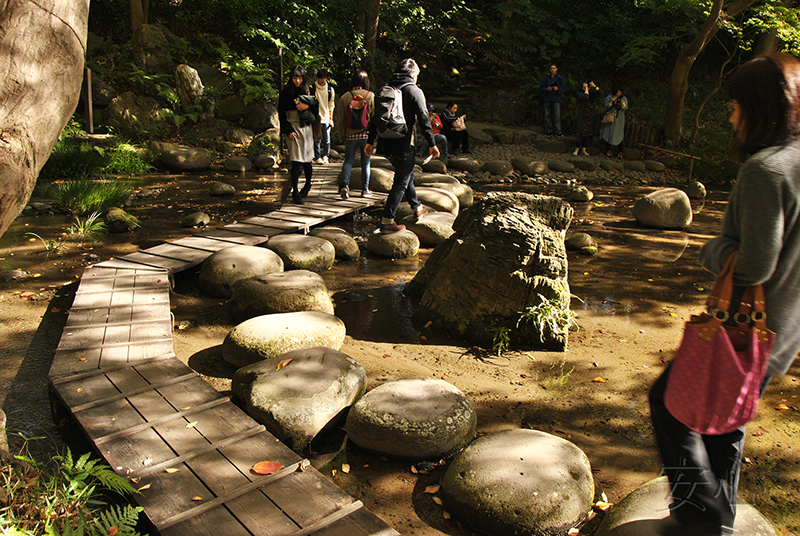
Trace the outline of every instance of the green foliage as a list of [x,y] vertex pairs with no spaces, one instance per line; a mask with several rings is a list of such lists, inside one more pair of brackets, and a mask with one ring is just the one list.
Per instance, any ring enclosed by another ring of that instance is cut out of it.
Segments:
[[121,495],[138,493],[129,481],[86,453],[76,460],[68,448],[65,454],[53,456],[47,463],[39,462],[24,454],[15,455],[15,462],[0,464],[0,491],[4,499],[0,504],[0,534],[33,536],[46,535],[107,536],[112,527],[116,527],[116,535],[134,536],[141,507],[108,505],[108,497],[111,492]]
[[499,325],[495,319],[489,326],[489,329],[493,336],[492,347],[492,351],[496,353],[499,356],[506,351],[507,351],[510,345],[511,328],[505,326]]
[[571,329],[576,326],[574,313],[559,300],[552,300],[540,295],[540,303],[536,305],[527,307],[519,313],[519,318],[515,327],[519,329],[521,324],[529,324],[534,327],[540,338],[540,342],[545,342],[544,338],[546,333],[555,335],[563,333]]
[[93,241],[97,234],[108,231],[105,223],[98,221],[100,214],[97,212],[92,212],[85,220],[81,220],[77,215],[74,222],[69,229],[69,236],[71,240],[79,242]]
[[45,249],[46,257],[47,259],[52,254],[62,254],[64,250],[64,246],[60,238],[46,239],[38,234],[31,232],[27,232],[26,235],[29,235],[37,239],[39,239]]
[[83,178],[76,180],[71,180],[56,185],[54,199],[58,203],[65,209],[72,213],[80,215],[95,212],[101,212],[108,208],[121,205],[130,195],[134,189],[130,184],[120,180],[94,180],[87,178]]

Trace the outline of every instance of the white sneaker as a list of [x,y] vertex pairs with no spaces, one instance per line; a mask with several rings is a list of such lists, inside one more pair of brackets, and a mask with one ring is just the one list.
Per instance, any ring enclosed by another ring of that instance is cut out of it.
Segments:
[[321,158],[315,158],[312,160],[312,164],[321,164],[322,162]]
[[373,193],[369,190],[368,189],[366,190],[362,190],[361,195],[361,197],[368,198],[373,197]]
[[579,149],[577,148],[573,151],[572,155],[574,156],[578,156],[579,153]]
[[586,149],[581,149],[581,155],[586,156],[590,156],[588,152],[587,153]]
[[321,159],[322,163],[325,164],[329,164],[329,160],[328,156],[323,156]]

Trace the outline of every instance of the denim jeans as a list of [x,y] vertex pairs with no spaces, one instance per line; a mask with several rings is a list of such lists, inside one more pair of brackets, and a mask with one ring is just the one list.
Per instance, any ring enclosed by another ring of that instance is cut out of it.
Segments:
[[382,216],[388,219],[394,219],[397,210],[401,202],[404,197],[414,211],[421,204],[417,197],[414,185],[414,177],[415,155],[414,147],[408,146],[401,154],[404,156],[392,156],[389,158],[395,169],[395,171],[392,188],[386,200]]
[[345,140],[345,160],[342,169],[342,185],[349,185],[352,168],[354,163],[356,150],[360,149],[362,177],[361,175],[362,190],[369,190],[370,166],[370,158],[365,155],[364,149],[367,143],[367,139],[361,139],[357,140]]
[[[444,156],[448,158],[450,157],[448,150],[448,139],[442,134],[435,134],[434,137],[436,144]],[[427,156],[429,153],[429,147],[425,138],[420,136],[417,141],[416,152],[417,156]]]
[[561,135],[561,121],[560,102],[550,102],[544,101],[545,123],[545,129],[546,135]]
[[330,152],[330,137],[331,127],[329,123],[321,123],[322,139],[314,141],[314,156],[316,160],[324,156],[329,156]]

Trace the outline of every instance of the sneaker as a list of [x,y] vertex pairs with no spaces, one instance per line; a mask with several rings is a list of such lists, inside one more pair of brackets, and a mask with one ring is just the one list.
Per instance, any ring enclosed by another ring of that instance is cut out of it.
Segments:
[[574,156],[578,156],[579,153],[579,149],[577,148],[573,151],[572,155]]
[[321,162],[326,165],[329,164],[329,158],[328,156],[324,156],[321,158]]
[[415,213],[416,219],[418,219],[429,212],[427,208],[423,205],[421,204],[415,209]]
[[581,155],[584,156],[590,156],[586,149],[581,149]]
[[614,156],[612,152],[610,151],[609,150],[606,154],[608,157],[613,158]]
[[340,188],[339,193],[340,195],[343,200],[349,199],[350,195],[349,194],[349,187],[346,185],[344,185]]
[[367,190],[362,190],[361,195],[361,197],[368,198],[369,198],[373,197],[373,193],[370,190],[366,189]]
[[404,230],[407,228],[403,225],[397,225],[393,219],[391,223],[385,223],[380,225],[380,232],[384,234],[399,232]]
[[322,163],[322,159],[320,158],[315,158],[312,160],[312,164],[320,164]]
[[299,192],[295,190],[295,191],[292,192],[292,196],[294,204],[302,205],[306,202],[305,201]]

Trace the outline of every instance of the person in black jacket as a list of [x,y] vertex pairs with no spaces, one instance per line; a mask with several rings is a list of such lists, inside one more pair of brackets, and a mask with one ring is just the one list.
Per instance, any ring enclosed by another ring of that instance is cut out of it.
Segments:
[[[380,229],[381,233],[390,233],[404,230],[406,226],[395,224],[395,214],[404,196],[417,218],[428,212],[417,197],[414,185],[415,147],[412,141],[415,123],[419,122],[421,132],[428,144],[430,155],[435,159],[440,153],[433,136],[424,93],[416,84],[420,70],[416,62],[409,57],[399,63],[389,83],[392,87],[399,88],[402,94],[403,113],[407,126],[407,136],[398,139],[380,138],[378,151],[388,157],[395,169],[393,185],[384,207]],[[377,129],[374,119],[371,124],[365,152],[368,156],[372,154],[377,133]]]
[[[303,205],[310,190],[313,170],[311,163],[314,155],[313,125],[318,114],[318,104],[310,89],[306,72],[302,66],[296,65],[290,73],[290,81],[280,93],[278,109],[281,133],[286,136],[291,164],[290,174],[292,185],[292,194],[294,203]],[[301,170],[305,172],[306,181],[302,191],[298,189]]]

